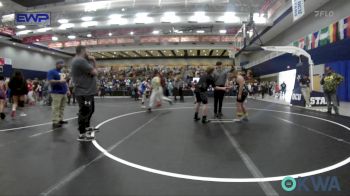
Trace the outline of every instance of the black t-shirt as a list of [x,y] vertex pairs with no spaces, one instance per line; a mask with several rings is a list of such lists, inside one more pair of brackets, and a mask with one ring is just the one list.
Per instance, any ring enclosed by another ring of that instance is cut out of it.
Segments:
[[214,78],[210,75],[204,74],[206,75],[201,76],[197,84],[196,85],[196,89],[194,89],[198,92],[206,92],[210,85],[214,88],[215,86],[215,82]]
[[283,83],[281,85],[282,90],[285,90],[286,89],[286,85],[287,84]]
[[310,81],[307,77],[307,79],[302,78],[301,80],[300,78],[300,82],[302,86],[300,87],[309,87],[310,83]]

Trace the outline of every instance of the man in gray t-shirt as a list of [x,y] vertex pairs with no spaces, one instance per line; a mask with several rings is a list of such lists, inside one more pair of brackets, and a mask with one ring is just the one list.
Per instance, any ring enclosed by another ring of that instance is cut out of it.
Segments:
[[97,92],[97,86],[96,81],[97,71],[95,67],[96,61],[94,57],[87,55],[86,48],[83,46],[78,46],[76,49],[76,55],[73,59],[71,63],[71,73],[75,91],[76,98],[78,102],[79,106],[79,113],[78,117],[79,129],[80,134],[77,141],[90,141],[95,138],[89,134],[96,129],[90,126],[90,120],[94,111],[94,96]]
[[[213,74],[215,83],[215,86],[220,87],[225,87],[226,81],[227,81],[227,77],[229,72],[233,71],[233,68],[229,69],[224,69],[222,65],[222,62],[217,62],[216,65],[216,69]],[[223,101],[226,91],[223,89],[215,89],[214,92],[214,114],[216,118],[220,118],[223,116],[222,111],[222,107]]]

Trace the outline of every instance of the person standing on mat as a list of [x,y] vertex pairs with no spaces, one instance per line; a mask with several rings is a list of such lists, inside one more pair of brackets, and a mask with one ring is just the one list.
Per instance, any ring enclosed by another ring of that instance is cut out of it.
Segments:
[[237,96],[237,103],[236,101],[237,107],[237,121],[242,121],[240,120],[248,121],[248,114],[245,106],[244,105],[246,99],[248,95],[248,90],[246,85],[244,76],[244,72],[236,72],[235,75],[237,86],[238,93]]
[[60,128],[63,124],[67,124],[69,122],[63,120],[64,110],[67,99],[66,94],[70,95],[68,88],[65,74],[61,73],[62,68],[64,67],[65,63],[63,60],[58,60],[56,63],[56,68],[49,71],[47,75],[47,78],[51,85],[51,89],[52,105],[52,123],[53,121],[52,127],[55,128]]
[[214,79],[212,75],[214,71],[214,67],[209,66],[206,70],[206,72],[202,74],[198,82],[195,86],[195,90],[194,91],[196,99],[196,103],[194,119],[195,121],[199,121],[200,120],[199,116],[199,112],[201,104],[202,103],[203,104],[202,115],[202,123],[205,124],[211,121],[207,120],[208,106],[208,97],[207,93],[209,86],[212,86],[214,89],[226,91],[227,87],[215,87],[215,84]]
[[[226,82],[228,73],[232,71],[232,69],[228,69],[224,70],[222,66],[222,62],[217,62],[216,65],[216,69],[213,74],[214,74],[214,78],[215,86],[218,87],[225,87]],[[226,91],[226,89],[223,89],[219,88],[214,90],[214,114],[216,118],[220,118],[223,116],[222,111],[222,105],[223,101]]]
[[337,88],[344,78],[340,75],[332,71],[331,67],[326,67],[325,70],[325,74],[321,80],[321,85],[323,85],[324,93],[325,98],[327,102],[327,112],[328,114],[332,114],[332,105],[333,103],[333,108],[335,112],[336,115],[339,115],[338,101],[337,96]]
[[299,83],[303,97],[304,97],[306,105],[304,106],[307,107],[311,107],[310,102],[310,80],[308,76],[306,75],[304,75],[299,81]]
[[5,106],[6,100],[6,93],[7,89],[5,80],[4,76],[0,76],[0,117],[3,121],[4,120],[6,116],[4,112],[4,109],[6,105]]
[[95,138],[89,133],[95,129],[90,127],[90,122],[92,115],[94,112],[94,96],[97,92],[97,83],[96,81],[97,71],[95,67],[96,61],[94,57],[88,55],[84,46],[78,46],[76,49],[76,55],[73,59],[71,63],[71,67],[72,79],[75,86],[75,93],[79,106],[78,120],[79,126],[79,133],[78,141],[90,141]]

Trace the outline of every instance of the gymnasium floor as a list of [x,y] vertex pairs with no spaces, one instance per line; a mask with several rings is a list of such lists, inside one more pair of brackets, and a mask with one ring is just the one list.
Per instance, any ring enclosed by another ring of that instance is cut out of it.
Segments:
[[[50,122],[50,107],[38,106],[25,109],[26,116],[13,120],[8,118],[0,123],[0,195],[179,195],[329,195],[350,195],[350,131],[350,117],[330,116],[324,113],[254,100],[248,100],[250,121],[241,123],[227,121],[215,122],[205,125],[193,121],[193,101],[189,97],[185,103],[176,103],[170,107],[165,103],[160,110],[148,113],[141,109],[139,104],[129,99],[96,99],[96,110],[92,123],[100,126],[100,132],[96,133],[96,141],[82,144],[77,141],[77,106],[67,106],[65,117],[71,121],[63,128],[52,130]],[[314,191],[308,181],[309,192],[302,191],[285,192],[281,186],[281,180],[284,176],[297,174],[308,176],[316,173],[321,177],[336,176],[340,184],[341,191],[323,192]],[[225,98],[224,119],[232,119],[234,108],[233,98]],[[269,181],[268,177],[281,177],[274,181]],[[268,182],[256,182],[266,179]]]

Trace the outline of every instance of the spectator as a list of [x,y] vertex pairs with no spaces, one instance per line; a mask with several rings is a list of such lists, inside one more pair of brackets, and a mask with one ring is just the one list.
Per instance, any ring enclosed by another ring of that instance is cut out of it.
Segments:
[[332,105],[333,103],[333,108],[335,112],[336,115],[339,115],[338,102],[336,92],[337,92],[337,88],[343,80],[343,77],[340,75],[332,71],[331,67],[326,67],[325,70],[325,74],[324,74],[322,79],[321,80],[321,85],[323,85],[324,93],[325,98],[327,102],[327,113],[332,114]]
[[9,84],[9,88],[11,91],[11,96],[13,100],[12,110],[11,115],[12,118],[15,118],[16,114],[17,106],[24,107],[25,97],[25,96],[28,92],[27,83],[22,74],[20,71],[15,71],[14,75],[13,76],[10,80]]
[[69,121],[64,121],[63,117],[64,115],[64,110],[67,100],[66,93],[71,94],[68,90],[68,88],[65,74],[61,73],[61,71],[65,63],[63,60],[58,60],[56,63],[56,68],[49,71],[47,75],[47,78],[50,83],[51,87],[52,107],[52,126],[55,130],[55,128],[60,128],[63,124],[67,124],[68,122]]
[[305,75],[300,79],[299,83],[303,97],[304,97],[306,105],[304,106],[308,107],[311,107],[310,102],[310,80],[308,76],[306,75]]

